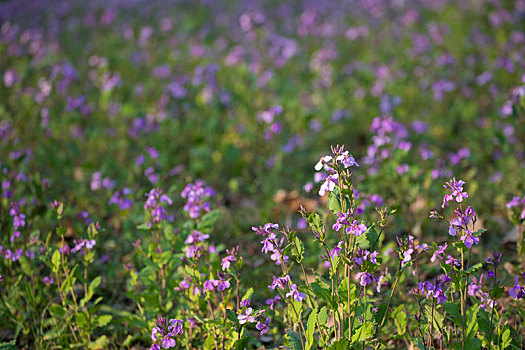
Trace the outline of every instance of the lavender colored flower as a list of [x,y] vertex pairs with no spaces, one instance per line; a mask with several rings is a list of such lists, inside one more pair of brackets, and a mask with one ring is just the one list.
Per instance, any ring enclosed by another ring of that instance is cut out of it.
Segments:
[[525,288],[519,284],[519,276],[516,276],[514,285],[509,290],[509,295],[513,297],[516,300],[525,298]]
[[260,335],[263,335],[268,332],[269,328],[268,326],[271,321],[270,317],[266,317],[264,323],[260,321],[256,324],[256,329],[260,331]]
[[273,312],[275,305],[280,304],[279,300],[282,298],[278,295],[277,295],[272,299],[267,299],[266,301],[266,305],[269,305],[271,311],[272,310]]
[[196,180],[194,184],[190,183],[184,189],[181,194],[181,197],[187,199],[187,202],[183,209],[188,212],[191,218],[198,218],[201,214],[201,212],[210,212],[210,204],[206,200],[210,197],[214,197],[216,193],[211,187],[206,187],[204,181],[200,180]]
[[252,314],[253,309],[249,307],[244,311],[245,312],[238,315],[238,319],[240,324],[250,323],[254,323],[256,321],[254,316]]
[[468,198],[468,193],[463,190],[463,186],[465,182],[461,180],[458,181],[454,178],[447,182],[444,186],[444,187],[450,190],[452,194],[448,194],[444,196],[442,207],[443,208],[448,205],[450,201],[454,200],[459,203],[460,203],[464,200],[462,199]]

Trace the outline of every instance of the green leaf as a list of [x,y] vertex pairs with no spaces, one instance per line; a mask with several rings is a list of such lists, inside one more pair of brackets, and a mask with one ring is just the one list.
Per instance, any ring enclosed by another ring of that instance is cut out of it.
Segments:
[[284,345],[288,346],[291,350],[303,350],[302,345],[301,338],[297,334],[290,331],[288,331],[285,336],[284,339]]
[[460,305],[456,303],[446,302],[444,305],[445,311],[446,309],[447,317],[448,317],[458,326],[462,325],[462,319],[460,309]]
[[237,314],[230,309],[226,309],[226,313],[228,320],[229,320],[234,324],[238,324],[238,319]]
[[468,269],[465,272],[465,273],[470,274],[476,271],[482,267],[482,263],[478,263],[472,266]]
[[96,318],[97,327],[103,327],[105,326],[112,320],[112,316],[107,314],[105,315],[101,315]]
[[333,190],[335,191],[330,192],[328,198],[327,203],[327,208],[335,214],[343,210],[342,209],[341,203],[339,197],[339,191],[337,188]]
[[104,335],[101,336],[94,341],[89,343],[89,348],[98,350],[101,349],[107,349],[110,342],[108,338]]
[[477,314],[478,314],[479,308],[478,304],[474,304],[467,312],[466,319],[467,317],[467,339],[473,339],[475,336],[478,329]]
[[294,299],[292,299],[289,304],[288,307],[288,314],[292,320],[293,322],[297,323],[301,321],[302,302],[298,302]]
[[243,350],[247,348],[248,344],[248,342],[249,338],[246,336],[239,339],[234,343],[234,350]]
[[505,349],[506,348],[511,344],[512,340],[511,333],[509,328],[507,328],[503,333],[502,337],[501,348],[501,349]]
[[313,346],[314,334],[316,326],[317,310],[317,308],[314,308],[308,317],[306,334],[307,342],[307,349],[309,349]]
[[62,318],[64,318],[65,317],[67,312],[65,308],[59,305],[55,304],[53,304],[49,309],[50,313],[57,317]]
[[59,268],[60,264],[61,255],[58,249],[56,250],[55,250],[52,256],[51,260],[53,272],[57,272]]
[[328,311],[325,305],[320,310],[318,314],[318,321],[320,325],[326,325],[328,318]]
[[383,320],[387,311],[387,304],[384,302],[378,306],[378,310],[375,316],[375,322],[380,325]]
[[203,233],[207,234],[211,233],[212,230],[215,224],[220,217],[221,215],[220,210],[216,209],[209,212],[202,216],[201,220],[197,225],[197,230]]
[[443,327],[444,317],[439,311],[434,308],[433,312],[432,309],[431,305],[426,305],[425,308],[427,318],[431,321],[432,326],[435,330],[442,329]]
[[406,331],[407,321],[407,316],[405,312],[403,311],[401,311],[397,313],[395,320],[395,324],[399,335],[403,335]]
[[298,263],[301,263],[303,259],[304,251],[304,245],[302,241],[296,236],[294,238],[294,243],[292,249],[292,253]]
[[379,243],[379,239],[378,241],[379,236],[375,229],[372,227],[370,227],[367,232],[366,235],[370,245],[370,251],[372,252],[377,250]]
[[318,298],[327,302],[330,308],[333,308],[332,300],[331,296],[331,292],[328,286],[324,283],[320,282],[319,278],[316,282],[312,282],[310,285],[314,293]]
[[373,324],[370,322],[365,322],[361,327],[357,329],[355,333],[352,336],[352,343],[365,341],[367,339],[371,337],[372,337],[373,329]]
[[331,350],[346,350],[348,347],[349,343],[348,339],[344,338],[342,339],[341,339],[332,344],[328,349]]
[[489,294],[492,300],[498,299],[502,295],[504,291],[504,287],[500,286],[496,286],[491,290],[490,290]]

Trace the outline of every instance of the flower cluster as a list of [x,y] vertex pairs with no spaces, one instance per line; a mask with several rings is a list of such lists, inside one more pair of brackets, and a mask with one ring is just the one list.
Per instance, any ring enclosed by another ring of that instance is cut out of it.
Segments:
[[167,349],[172,348],[176,346],[176,340],[173,338],[178,335],[183,334],[183,320],[179,319],[169,319],[169,325],[164,317],[159,317],[156,322],[151,334],[151,338],[154,343],[151,346],[150,350],[161,350],[161,348]]
[[263,236],[265,240],[261,241],[263,246],[261,250],[263,252],[270,255],[271,260],[275,262],[277,265],[281,265],[282,263],[286,263],[289,259],[287,255],[282,255],[284,241],[285,237],[278,239],[276,235],[271,229],[277,229],[279,228],[278,224],[267,223],[263,226],[256,227],[252,227],[253,232],[254,231],[259,235]]
[[13,219],[13,225],[14,231],[10,239],[11,242],[14,242],[15,239],[21,235],[20,230],[24,228],[26,225],[25,218],[26,218],[25,214],[24,214],[20,212],[20,207],[19,203],[15,201],[15,202],[12,203],[11,208],[9,212],[10,215]]
[[513,297],[515,299],[524,299],[525,297],[525,287],[519,284],[519,277],[525,278],[525,274],[520,274],[519,276],[515,276],[515,282],[513,286],[509,290],[509,295]]
[[328,155],[321,157],[314,167],[317,172],[314,176],[315,182],[319,182],[324,181],[321,185],[319,192],[319,196],[324,196],[327,191],[331,193],[340,182],[338,169],[342,165],[346,169],[353,166],[358,167],[359,165],[355,160],[355,159],[348,151],[344,151],[344,146],[334,146],[332,150],[333,155]]
[[449,205],[449,202],[454,200],[458,203],[462,203],[463,199],[468,198],[468,193],[463,190],[463,186],[465,182],[461,180],[457,181],[453,178],[442,187],[449,189],[451,193],[444,196],[443,200],[442,209]]
[[163,194],[161,189],[155,188],[149,191],[146,195],[148,197],[145,204],[144,209],[147,210],[150,215],[150,221],[148,221],[148,225],[150,228],[153,224],[157,224],[164,220],[170,219],[169,218],[166,211],[162,204],[165,203],[169,205],[173,204],[171,198],[165,194]]
[[205,182],[201,180],[196,180],[194,184],[191,183],[187,184],[183,191],[181,193],[181,197],[187,199],[187,203],[185,204],[184,209],[188,213],[191,218],[198,218],[201,214],[201,212],[205,212],[205,213],[210,211],[210,204],[206,201],[208,197],[213,197],[217,194],[211,187],[205,186]]
[[512,210],[516,212],[516,216],[519,217],[519,220],[524,221],[525,219],[525,196],[521,197],[517,196],[515,196],[506,205],[507,208]]
[[432,298],[438,303],[436,304],[441,304],[447,301],[447,297],[445,292],[443,288],[447,282],[448,282],[452,279],[447,274],[435,278],[433,283],[429,281],[418,282],[418,287],[413,289],[412,292],[415,294],[425,294],[427,299]]
[[128,188],[126,187],[122,189],[115,192],[107,203],[111,205],[116,204],[117,204],[120,210],[126,210],[132,207],[133,206],[133,202],[130,197],[131,197],[132,191]]

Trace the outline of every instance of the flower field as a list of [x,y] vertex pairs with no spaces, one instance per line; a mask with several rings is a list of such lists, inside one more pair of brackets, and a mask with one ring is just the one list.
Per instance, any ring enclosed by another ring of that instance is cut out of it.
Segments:
[[0,349],[283,349],[300,350],[323,349],[524,349],[525,339],[525,0],[325,0],[260,1],[10,0],[0,2]]

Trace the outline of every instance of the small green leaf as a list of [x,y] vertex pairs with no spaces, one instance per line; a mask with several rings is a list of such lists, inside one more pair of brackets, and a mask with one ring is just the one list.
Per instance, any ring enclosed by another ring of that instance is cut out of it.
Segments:
[[307,349],[308,349],[312,348],[313,344],[315,328],[316,328],[317,308],[314,308],[308,317],[306,334],[307,342]]
[[346,350],[348,347],[349,343],[348,339],[344,338],[333,343],[328,349],[331,350]]
[[58,249],[56,250],[55,250],[52,256],[51,260],[53,272],[57,272],[59,268],[60,264],[61,255]]
[[112,316],[107,314],[105,315],[101,315],[96,318],[97,326],[98,327],[103,327],[107,325],[112,319]]
[[338,189],[334,189],[334,191],[330,192],[328,198],[327,202],[327,206],[329,210],[336,214],[341,211],[342,211],[341,203],[339,197],[339,191]]
[[373,329],[373,324],[370,322],[365,322],[361,327],[357,329],[355,333],[352,336],[352,343],[360,342],[364,341],[369,338],[372,337]]
[[505,349],[506,348],[511,344],[512,340],[511,333],[509,328],[507,328],[503,333],[502,338],[501,349]]
[[403,311],[401,311],[397,313],[395,320],[395,324],[399,335],[403,335],[406,331],[407,321],[407,316],[405,312]]
[[478,263],[472,266],[464,272],[466,272],[468,274],[470,274],[476,271],[482,267],[482,263]]
[[246,336],[239,339],[234,343],[234,350],[242,350],[247,349],[248,343],[249,338]]
[[64,318],[65,317],[67,312],[65,308],[59,305],[55,304],[53,304],[49,309],[50,313],[57,317],[62,318]]
[[328,318],[328,311],[325,305],[320,310],[318,314],[318,321],[320,325],[326,325]]
[[288,331],[285,336],[284,339],[284,345],[287,345],[290,349],[291,350],[303,350],[302,345],[301,338],[297,334],[290,331]]

